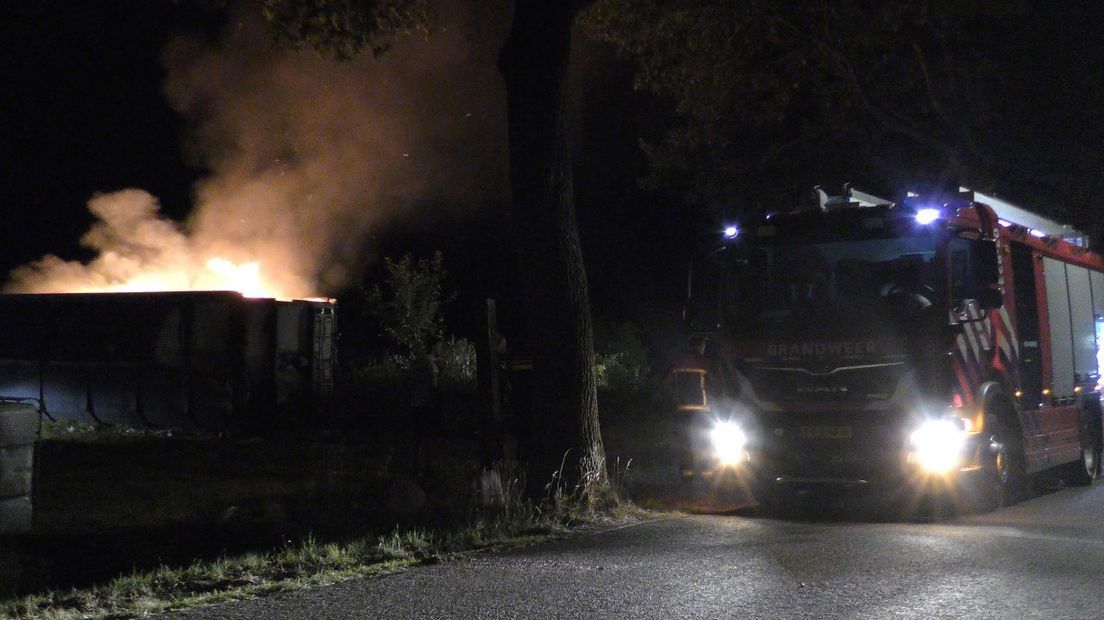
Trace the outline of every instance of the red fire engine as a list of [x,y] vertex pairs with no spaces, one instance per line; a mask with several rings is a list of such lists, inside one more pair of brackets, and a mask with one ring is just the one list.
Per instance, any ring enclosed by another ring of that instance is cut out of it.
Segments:
[[945,491],[982,511],[1016,500],[1030,474],[1058,467],[1068,485],[1088,485],[1098,476],[1101,450],[1100,345],[1104,321],[1104,258],[1088,250],[1084,235],[1001,200],[964,189],[939,199],[912,195],[896,204],[848,189],[843,198],[822,197],[820,209],[772,214],[747,225],[725,229],[725,244],[693,262],[688,320],[693,329],[692,350],[673,367],[673,378],[684,435],[683,476],[708,477],[732,470],[749,482],[764,504],[786,505],[809,495],[875,490],[888,494]]

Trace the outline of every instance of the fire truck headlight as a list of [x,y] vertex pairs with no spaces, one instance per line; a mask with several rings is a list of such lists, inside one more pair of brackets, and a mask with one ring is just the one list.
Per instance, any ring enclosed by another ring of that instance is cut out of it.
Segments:
[[960,464],[966,441],[966,431],[962,422],[947,418],[926,420],[910,435],[911,459],[928,472],[941,474],[950,472]]
[[746,436],[742,429],[735,423],[730,421],[720,421],[715,424],[710,432],[710,440],[716,457],[723,465],[735,465],[746,459]]

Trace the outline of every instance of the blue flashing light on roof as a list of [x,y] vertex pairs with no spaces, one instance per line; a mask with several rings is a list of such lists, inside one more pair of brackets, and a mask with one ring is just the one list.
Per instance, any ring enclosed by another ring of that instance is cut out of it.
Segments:
[[725,239],[735,239],[739,234],[740,230],[738,226],[734,225],[727,225],[723,230],[723,235]]
[[933,208],[922,208],[917,211],[915,215],[915,221],[921,225],[928,225],[938,219],[942,216],[940,210]]

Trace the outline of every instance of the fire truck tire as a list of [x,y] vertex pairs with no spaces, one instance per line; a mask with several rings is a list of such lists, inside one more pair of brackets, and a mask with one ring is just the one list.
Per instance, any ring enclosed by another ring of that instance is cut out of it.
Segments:
[[1101,453],[1100,446],[1086,446],[1082,448],[1082,454],[1080,459],[1068,465],[1068,474],[1064,477],[1067,483],[1074,486],[1089,486],[1097,477],[1099,473],[1099,464]]
[[1016,449],[1017,443],[1012,433],[1002,424],[995,422],[990,425],[989,445],[981,474],[975,484],[975,511],[980,512],[988,512],[1017,502],[1022,496],[1026,478],[1023,455]]
[[1099,442],[1090,442],[1090,445],[1083,445],[1081,451],[1081,457],[1076,461],[1066,466],[1067,470],[1064,479],[1067,484],[1074,486],[1089,486],[1098,477],[1100,470],[1101,447]]
[[1073,486],[1089,486],[1101,473],[1101,449],[1102,435],[1101,431],[1102,417],[1100,402],[1096,397],[1090,399],[1086,399],[1079,403],[1080,441],[1081,455],[1077,460],[1065,466],[1062,477],[1067,484]]

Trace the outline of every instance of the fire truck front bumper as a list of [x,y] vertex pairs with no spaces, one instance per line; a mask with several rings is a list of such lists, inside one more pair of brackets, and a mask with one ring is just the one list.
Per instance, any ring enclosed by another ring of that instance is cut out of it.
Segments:
[[684,477],[710,477],[719,473],[734,472],[764,491],[777,490],[807,494],[877,493],[892,496],[902,491],[912,494],[957,493],[975,487],[982,473],[986,447],[978,437],[941,424],[922,425],[909,435],[903,436],[901,424],[866,425],[829,425],[799,424],[789,427],[745,427],[740,420],[718,419],[709,415],[686,419],[680,430],[684,451],[681,461],[681,472]]
[[873,495],[887,499],[945,496],[965,502],[987,483],[987,473],[981,465],[986,446],[975,438],[970,438],[953,454],[931,454],[912,446],[886,447],[855,444],[833,444],[825,442],[803,442],[799,444],[765,446],[750,450],[745,468],[747,477],[753,481],[757,493],[818,496]]

